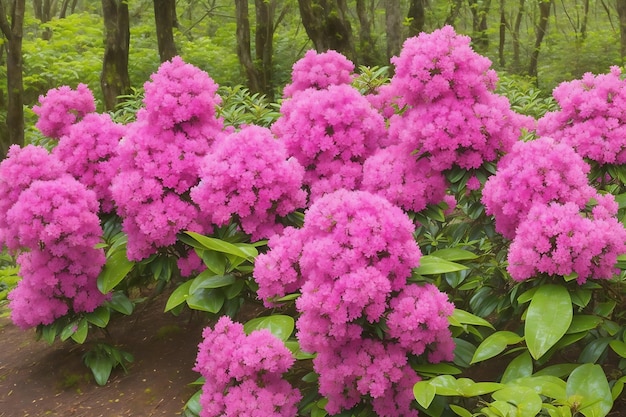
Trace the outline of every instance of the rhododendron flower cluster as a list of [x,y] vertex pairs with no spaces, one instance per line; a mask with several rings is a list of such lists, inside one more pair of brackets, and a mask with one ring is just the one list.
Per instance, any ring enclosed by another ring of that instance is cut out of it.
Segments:
[[342,188],[354,190],[360,187],[362,176],[362,166],[365,160],[377,150],[386,138],[385,122],[382,117],[358,91],[349,85],[332,85],[327,88],[319,90],[309,89],[296,94],[290,99],[284,101],[281,107],[281,116],[272,127],[273,132],[283,141],[290,156],[294,156],[305,169],[304,184],[310,188],[311,202],[322,195]]
[[515,238],[511,244],[508,257],[508,270],[514,280],[521,281],[543,273],[550,275],[569,275],[576,272],[578,284],[584,284],[588,278],[599,279],[610,279],[618,271],[616,267],[617,256],[626,252],[626,228],[614,217],[599,218],[582,216],[579,208],[576,204],[569,202],[564,204],[552,203],[548,205],[537,204],[531,207],[527,216],[519,225]]
[[[439,352],[430,356],[430,360],[452,360],[453,345],[446,318],[453,310],[445,295],[433,296],[438,291],[434,288],[419,289],[406,284],[412,268],[419,264],[420,252],[413,238],[414,225],[402,210],[382,197],[363,191],[339,190],[321,197],[306,211],[303,229],[286,228],[284,236],[270,238],[270,251],[257,257],[254,276],[259,285],[258,293],[267,305],[300,286],[301,295],[295,303],[300,315],[297,325],[301,349],[318,354],[313,363],[320,380],[320,393],[328,398],[327,411],[332,414],[351,408],[368,395],[372,400],[372,405],[380,416],[413,416],[417,413],[410,408],[411,396],[395,390],[409,389],[419,378],[407,363],[407,355],[416,353]],[[383,341],[368,338],[363,326],[376,326],[385,318],[388,327],[390,318],[395,320],[393,335],[390,331]],[[416,325],[422,330],[412,336],[414,342],[421,341],[421,347],[408,347],[406,341]],[[388,398],[404,399],[392,405]]]
[[171,62],[165,62],[144,86],[146,93],[144,100],[145,108],[138,111],[136,122],[129,126],[126,135],[119,145],[117,161],[119,172],[112,182],[111,191],[120,216],[124,219],[123,227],[128,236],[128,257],[132,260],[138,260],[148,257],[160,248],[173,244],[176,240],[176,234],[182,230],[205,231],[208,227],[200,216],[197,206],[190,201],[189,190],[199,182],[201,160],[207,155],[214,140],[222,134],[223,126],[222,119],[216,117],[215,107],[221,100],[216,94],[217,86],[205,72],[175,57]]
[[256,330],[246,336],[242,325],[231,321],[228,317],[222,316],[213,329],[207,327],[203,332],[203,340],[200,344],[194,370],[200,373],[205,379],[200,400],[201,408],[200,417],[236,417],[245,416],[268,417],[295,417],[297,413],[297,404],[302,397],[298,389],[292,387],[282,376],[294,364],[294,358],[284,344],[266,329]]
[[596,76],[588,72],[580,79],[562,83],[553,91],[553,96],[560,106],[560,110],[546,113],[538,122],[537,129],[538,134],[551,137],[572,147],[585,158],[595,161],[599,164],[622,164],[626,162],[626,81],[621,78],[621,71],[619,67],[613,65],[609,73]]
[[51,138],[58,138],[69,133],[70,126],[79,121],[86,115],[90,113],[95,112],[96,108],[94,96],[87,85],[81,83],[77,86],[76,90],[72,90],[69,86],[64,86],[54,89],[49,90],[45,96],[40,96],[39,99],[40,106],[33,106],[33,112],[39,116],[39,118],[35,126],[45,135]]
[[101,205],[101,210],[106,213],[113,211],[113,201],[110,189],[111,182],[116,173],[116,164],[114,160],[119,142],[125,132],[125,127],[112,121],[108,114],[101,114],[93,113],[87,115],[80,121],[70,126],[68,134],[61,137],[58,144],[52,152],[64,165],[68,172],[87,187],[95,192]]
[[319,89],[325,89],[332,85],[350,84],[353,79],[354,64],[343,55],[335,51],[331,50],[322,53],[318,53],[314,50],[310,50],[305,53],[304,57],[297,61],[293,66],[291,77],[292,82],[284,87],[283,94],[285,98],[291,97],[296,93],[310,88]]
[[260,240],[281,232],[283,227],[278,220],[298,208],[304,207],[306,200],[306,193],[301,189],[304,170],[295,158],[287,158],[287,152],[282,142],[276,140],[268,129],[256,126],[248,126],[217,141],[210,154],[205,157],[200,173],[201,182],[191,190],[191,197],[205,215],[209,216],[213,224],[226,225],[234,215],[243,231],[251,235],[252,240]]
[[518,225],[527,215],[532,204],[562,203],[571,202],[582,208],[598,193],[588,183],[587,175],[590,169],[589,165],[568,145],[555,142],[552,138],[543,137],[532,141],[516,143],[511,152],[504,156],[498,164],[496,174],[488,179],[484,187],[482,200],[485,206],[486,213],[495,216],[496,230],[509,240],[515,236]]
[[56,179],[33,181],[31,185],[21,192],[17,200],[7,212],[6,219],[9,224],[7,246],[14,251],[23,248],[29,249],[18,257],[22,279],[8,297],[10,301],[11,317],[14,323],[24,329],[42,324],[50,324],[57,318],[70,312],[91,312],[108,298],[97,289],[96,280],[105,261],[104,250],[95,248],[102,234],[98,216],[98,204],[95,194],[67,173]]

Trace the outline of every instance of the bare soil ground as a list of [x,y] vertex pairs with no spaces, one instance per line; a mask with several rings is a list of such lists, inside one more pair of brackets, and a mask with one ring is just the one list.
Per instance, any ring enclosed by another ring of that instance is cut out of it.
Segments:
[[83,363],[82,357],[88,347],[69,342],[55,342],[52,346],[42,340],[37,341],[34,331],[23,331],[13,325],[8,317],[0,317],[0,417],[63,416],[80,417],[179,416],[185,403],[199,387],[189,385],[200,376],[192,370],[203,327],[208,323],[198,315],[191,318],[189,310],[177,317],[163,311],[167,297],[159,297],[148,304],[136,306],[142,311],[137,311],[131,316],[115,316],[109,327],[111,332],[109,342],[134,355],[134,362],[129,365],[127,374],[120,369],[114,370],[106,386],[97,386],[90,371]]

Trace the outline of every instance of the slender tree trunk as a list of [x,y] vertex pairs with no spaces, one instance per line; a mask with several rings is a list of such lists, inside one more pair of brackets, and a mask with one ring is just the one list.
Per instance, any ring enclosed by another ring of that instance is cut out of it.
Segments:
[[402,34],[401,36],[402,21],[400,11],[400,0],[386,0],[385,3],[386,28],[387,40],[387,57],[388,59],[399,54],[402,46]]
[[531,55],[529,69],[529,75],[535,77],[538,75],[537,70],[538,58],[542,42],[547,30],[548,23],[550,15],[550,11],[554,0],[541,0],[539,4],[540,16],[539,22],[537,26],[536,38],[534,48]]
[[489,40],[487,32],[487,17],[489,13],[490,5],[490,0],[484,0],[480,2],[477,0],[467,0],[472,14],[472,29],[473,27],[472,43],[477,50],[483,52],[487,50],[489,46]]
[[65,18],[67,14],[67,10],[70,2],[70,0],[63,0],[61,6],[61,8],[59,14],[59,18]]
[[252,58],[251,49],[250,29],[248,5],[248,0],[235,0],[236,12],[236,19],[237,25],[236,29],[237,47],[237,53],[239,60],[245,71],[248,82],[248,87],[252,93],[261,92],[261,87],[256,67]]
[[581,24],[581,36],[583,40],[585,40],[587,36],[587,27],[589,12],[589,0],[584,0],[584,11],[583,20]]
[[504,53],[506,40],[506,30],[507,26],[505,8],[505,0],[500,0],[500,14],[499,37],[499,44],[498,48],[499,64],[501,68],[505,68],[505,57]]
[[37,19],[41,21],[43,18],[43,5],[42,0],[33,0],[33,7],[36,20]]
[[7,89],[8,93],[7,120],[8,141],[3,141],[0,145],[0,156],[4,157],[10,145],[13,144],[24,145],[24,122],[23,99],[23,74],[22,45],[23,29],[25,10],[25,0],[14,0],[10,3],[11,17],[11,21],[7,21],[7,16],[5,5],[6,0],[0,0],[0,29],[6,39],[5,46],[8,55],[6,60],[7,68]]
[[272,62],[273,50],[274,18],[276,7],[276,0],[255,0],[256,20],[255,45],[255,51],[259,82],[261,91],[271,100],[273,100],[273,60]]
[[331,49],[341,53],[350,59],[357,65],[352,33],[352,29],[348,17],[348,13],[346,0],[298,0],[301,18],[304,27],[315,48],[319,52],[323,52]]
[[462,0],[452,0],[451,3],[449,12],[444,24],[447,25],[454,25],[459,14],[462,6]]
[[410,22],[409,29],[409,37],[415,36],[422,32],[424,27],[425,21],[425,0],[410,0],[409,9],[407,16]]
[[618,15],[619,20],[620,34],[620,52],[623,63],[626,56],[626,0],[616,0],[616,7]]
[[156,27],[157,39],[160,61],[164,62],[169,60],[178,54],[173,35],[173,28],[177,26],[176,5],[175,0],[154,0],[155,25]]
[[372,21],[368,12],[366,2],[368,0],[356,0],[356,9],[360,27],[359,30],[359,42],[361,54],[360,55],[359,60],[363,65],[370,66],[374,65],[378,61],[375,52],[375,42],[372,33]]
[[525,4],[525,0],[519,0],[518,10],[515,18],[514,25],[512,33],[513,53],[513,57],[512,68],[514,73],[521,73],[520,56],[520,32],[521,22],[523,17]]
[[105,51],[103,61],[103,67],[101,75],[101,86],[104,98],[105,109],[109,110],[114,109],[118,101],[118,96],[130,93],[130,81],[128,72],[129,43],[130,39],[129,18],[128,2],[125,0],[102,0],[103,18],[104,20],[106,37],[105,44]]

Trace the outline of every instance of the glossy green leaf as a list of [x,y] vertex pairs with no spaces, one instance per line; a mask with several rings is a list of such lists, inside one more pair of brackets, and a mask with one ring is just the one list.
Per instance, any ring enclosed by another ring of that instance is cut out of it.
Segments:
[[98,385],[103,386],[107,383],[114,365],[111,359],[95,353],[89,351],[85,357],[85,363],[90,370],[91,370],[95,380]]
[[413,272],[420,275],[432,275],[445,273],[458,271],[468,269],[468,267],[464,265],[449,261],[444,259],[429,255],[425,255],[420,258],[420,266],[414,269]]
[[191,309],[209,312],[210,313],[217,314],[225,303],[225,297],[222,292],[216,289],[199,289],[188,296],[186,300],[187,304]]
[[531,301],[526,314],[525,329],[526,344],[533,358],[539,359],[564,336],[572,321],[573,314],[570,296],[566,288],[562,286],[549,284],[538,288]]
[[519,378],[526,377],[532,375],[533,369],[533,363],[530,354],[526,351],[521,354],[511,361],[504,371],[501,381],[502,383],[506,383]]
[[103,294],[107,294],[124,279],[133,268],[135,263],[127,259],[126,252],[125,250],[118,250],[113,252],[111,256],[106,259],[106,263],[99,275],[97,279],[97,287]]
[[561,378],[568,375],[575,369],[579,366],[578,364],[568,363],[558,364],[549,366],[535,373],[534,375],[537,376],[549,375]]
[[430,253],[429,256],[434,256],[448,261],[452,261],[471,260],[478,258],[476,254],[466,250],[457,248],[445,248]]
[[504,351],[508,345],[516,344],[522,341],[524,339],[517,334],[509,331],[498,331],[486,338],[477,348],[472,359],[471,364],[476,363],[493,357]]
[[285,341],[290,337],[294,329],[295,325],[293,317],[285,315],[273,315],[269,316],[261,317],[250,320],[244,324],[244,331],[248,334],[255,330],[263,329],[267,329],[280,340]]
[[599,317],[590,315],[574,315],[571,323],[566,333],[568,334],[581,332],[588,331],[595,328],[603,322],[603,319]]
[[428,381],[436,390],[436,394],[446,396],[451,396],[460,395],[459,386],[457,380],[453,376],[449,375],[442,375],[434,378]]
[[555,399],[559,401],[565,402],[566,398],[566,382],[557,377],[548,375],[542,376],[535,376],[519,378],[514,381],[514,385],[523,386],[533,389],[537,393],[541,395]]
[[84,343],[88,334],[88,330],[89,326],[87,320],[84,318],[79,321],[76,331],[71,335],[71,337],[75,342],[80,344]]
[[517,409],[514,415],[517,417],[536,417],[542,409],[542,399],[533,389],[521,386],[516,386],[514,387],[508,387],[493,393],[492,396],[495,400],[509,403],[515,405]]
[[426,364],[420,364],[413,366],[413,369],[422,375],[431,375],[433,376],[445,374],[452,375],[457,375],[462,373],[462,370],[454,366],[444,363],[432,364],[428,363]]
[[452,411],[456,414],[461,417],[471,417],[473,416],[471,412],[470,412],[466,409],[460,406],[452,404],[448,405]]
[[461,327],[464,325],[475,325],[487,327],[494,329],[494,327],[489,322],[482,318],[472,314],[466,311],[455,308],[452,315],[448,318],[451,325]]
[[593,363],[597,362],[600,358],[606,351],[609,344],[613,339],[608,337],[604,337],[602,338],[596,339],[587,344],[579,356],[578,361],[580,363]]
[[223,253],[218,252],[211,250],[203,250],[197,249],[201,256],[200,256],[207,268],[216,275],[225,275],[226,269],[227,259]]
[[228,286],[234,283],[236,279],[233,275],[216,275],[211,271],[205,270],[192,280],[192,283],[190,287],[189,292],[191,294],[195,293],[197,290],[205,288],[219,288],[223,287]]
[[201,410],[201,406],[199,401],[202,393],[202,390],[197,390],[187,402],[185,405],[185,410],[188,410],[195,415],[200,415]]
[[186,231],[185,234],[192,238],[192,240],[184,239],[185,243],[191,244],[193,247],[212,250],[223,253],[234,255],[245,259],[251,258],[251,250],[243,250],[239,247],[231,243],[219,239],[206,236],[190,231]]
[[615,381],[615,382],[611,390],[613,400],[615,401],[621,394],[623,390],[624,386],[626,382],[626,376],[624,376]]
[[130,300],[122,291],[117,291],[112,294],[111,298],[106,304],[112,309],[125,315],[131,315],[134,309],[134,304]]
[[59,336],[59,338],[63,341],[67,340],[76,331],[78,327],[78,321],[76,320],[67,324],[62,330]]
[[471,397],[478,396],[486,394],[491,393],[504,388],[505,386],[504,384],[493,382],[476,382],[464,387],[460,389],[462,396],[467,397]]
[[432,402],[435,396],[436,392],[435,386],[431,385],[429,381],[419,381],[414,385],[413,389],[413,393],[416,400],[423,408],[428,408]]
[[612,350],[622,358],[626,358],[626,345],[623,341],[617,340],[612,340],[609,344]]
[[166,312],[169,311],[183,303],[184,303],[189,296],[189,290],[193,282],[194,281],[190,280],[185,282],[176,288],[169,297],[164,311]]
[[600,365],[587,363],[580,366],[573,371],[567,380],[566,391],[567,398],[571,400],[576,401],[579,405],[578,411],[586,417],[604,417],[610,412],[613,405],[613,400],[608,381]]
[[465,368],[469,367],[472,358],[477,347],[465,340],[458,338],[452,338],[455,344],[454,357],[453,363],[458,366]]
[[85,315],[85,318],[91,323],[97,326],[102,328],[106,327],[109,321],[110,317],[110,310],[106,307],[103,306],[98,308],[92,312]]

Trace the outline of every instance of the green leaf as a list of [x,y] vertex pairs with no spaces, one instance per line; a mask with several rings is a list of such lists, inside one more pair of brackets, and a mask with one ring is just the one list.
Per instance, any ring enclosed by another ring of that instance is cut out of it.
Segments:
[[626,376],[624,376],[615,381],[615,382],[611,390],[613,400],[615,401],[620,395],[622,393],[626,380]]
[[540,396],[533,389],[521,386],[517,386],[513,387],[508,387],[493,393],[492,396],[495,400],[509,403],[516,405],[517,411],[514,415],[518,417],[536,417],[542,409],[542,401]]
[[85,357],[85,363],[91,370],[97,384],[103,386],[107,383],[114,365],[113,361],[109,358],[101,355],[92,351],[87,353]]
[[81,344],[85,342],[88,332],[88,324],[87,320],[84,318],[79,321],[76,331],[70,337],[77,343]]
[[210,271],[217,275],[221,275],[225,274],[226,270],[227,259],[223,253],[218,252],[210,250],[202,250],[198,249],[195,251],[200,252],[200,256],[204,263]]
[[525,329],[525,335],[527,346],[534,359],[539,359],[564,336],[572,321],[573,316],[571,298],[566,288],[562,286],[549,284],[539,287],[531,301],[526,314]]
[[462,407],[452,404],[448,405],[452,411],[456,414],[461,417],[471,417],[474,415],[466,409]]
[[468,269],[468,267],[464,265],[442,259],[434,256],[429,255],[425,255],[420,258],[420,263],[419,267],[415,268],[413,272],[420,275],[430,275],[439,274],[458,271]]
[[191,294],[195,293],[198,289],[209,288],[219,288],[223,287],[228,286],[234,283],[236,279],[233,275],[214,275],[213,271],[206,270],[201,273],[193,280],[189,291]]
[[187,410],[188,410],[195,415],[200,415],[201,410],[201,406],[199,402],[200,397],[202,392],[202,390],[197,390],[187,402],[184,407],[186,411]]
[[462,396],[467,397],[471,397],[478,396],[493,392],[501,389],[505,387],[505,385],[500,383],[492,382],[476,382],[464,387],[460,390]]
[[419,381],[414,385],[413,389],[413,393],[416,400],[423,408],[427,409],[430,405],[435,397],[436,391],[435,386],[431,385],[429,381]]
[[172,293],[168,299],[164,312],[166,312],[172,309],[185,302],[189,295],[189,290],[191,286],[193,281],[191,280],[185,282],[176,288]]
[[567,334],[577,333],[581,332],[588,331],[595,328],[603,322],[603,319],[599,317],[590,315],[574,315],[571,323],[566,333]]
[[578,359],[578,363],[593,363],[597,362],[607,349],[608,345],[613,339],[606,337],[593,340],[585,346]]
[[436,390],[436,394],[446,396],[453,396],[460,395],[460,391],[458,382],[453,376],[449,375],[442,375],[434,378],[428,381]]
[[97,326],[102,328],[106,327],[109,321],[110,317],[110,311],[107,307],[103,306],[98,308],[92,312],[85,315],[85,318],[91,323]]
[[558,377],[560,378],[564,377],[568,375],[575,369],[579,366],[578,364],[568,363],[558,364],[549,366],[535,373],[534,376],[541,376],[545,375]]
[[520,378],[514,381],[514,384],[520,386],[524,386],[532,389],[539,394],[545,396],[555,399],[562,402],[566,402],[566,394],[565,390],[566,384],[562,379],[554,376],[545,375],[543,376],[536,376]]
[[131,315],[134,309],[134,304],[130,300],[122,291],[117,291],[112,294],[112,298],[106,303],[112,309],[121,313],[125,315]]
[[67,324],[62,330],[59,336],[62,341],[66,340],[77,330],[78,326],[78,321],[75,320]]
[[608,381],[600,365],[587,363],[580,366],[573,371],[567,380],[566,393],[569,402],[576,401],[579,405],[578,411],[587,417],[604,417],[610,412],[613,405],[613,400]]
[[482,318],[472,314],[466,311],[455,308],[452,315],[448,318],[451,325],[454,326],[463,327],[463,325],[475,325],[487,327],[494,329],[494,328],[489,322]]
[[190,231],[186,231],[185,234],[192,238],[191,240],[180,237],[184,242],[196,248],[213,250],[219,252],[234,255],[246,259],[250,259],[254,257],[249,255],[256,253],[256,249],[243,250],[239,247],[231,243],[219,239],[206,236]]
[[486,338],[477,348],[472,359],[471,364],[476,363],[493,357],[501,353],[508,345],[520,343],[524,339],[517,334],[509,331],[498,331]]
[[250,320],[244,324],[244,330],[247,335],[256,330],[263,329],[267,329],[276,337],[284,342],[290,337],[294,329],[295,325],[293,317],[285,315],[271,315],[269,316],[261,317]]
[[613,351],[618,355],[623,358],[626,358],[626,345],[623,341],[617,340],[612,340],[609,344]]
[[457,248],[444,248],[430,253],[429,256],[433,256],[449,261],[472,260],[478,258],[476,254],[466,250]]
[[501,381],[503,383],[507,383],[516,379],[532,375],[533,370],[533,366],[532,359],[529,353],[526,351],[511,361],[504,371]]
[[420,364],[413,366],[413,369],[422,375],[430,375],[434,376],[443,374],[454,375],[461,374],[462,370],[454,366],[444,363],[433,364],[427,363],[429,364]]
[[193,309],[217,314],[225,303],[225,297],[222,292],[216,289],[200,289],[187,297],[186,301],[189,307]]
[[107,258],[106,263],[97,279],[97,284],[98,288],[103,294],[107,294],[125,278],[135,265],[135,263],[127,259],[126,252],[125,250],[118,250],[113,252],[111,256]]

